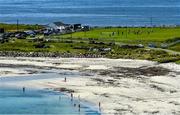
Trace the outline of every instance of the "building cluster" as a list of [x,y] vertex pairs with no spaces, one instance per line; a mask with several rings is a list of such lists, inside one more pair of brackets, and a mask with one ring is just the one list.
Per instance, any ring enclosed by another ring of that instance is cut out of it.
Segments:
[[90,27],[88,26],[83,26],[80,24],[66,24],[62,22],[53,22],[55,23],[51,23],[47,25],[45,25],[46,30],[45,30],[44,34],[48,35],[53,33],[57,33],[64,34],[76,32],[81,31],[89,31],[90,29]]
[[4,28],[1,28],[0,26],[0,42],[4,42],[9,40],[10,38],[14,38],[14,37],[18,39],[25,39],[27,36],[34,37],[37,35],[41,34],[42,35],[48,36],[54,34],[67,34],[80,31],[89,31],[90,29],[90,27],[88,26],[83,26],[80,24],[66,24],[62,22],[55,22],[45,25],[43,29],[37,30],[29,30],[23,31],[9,32],[5,32]]

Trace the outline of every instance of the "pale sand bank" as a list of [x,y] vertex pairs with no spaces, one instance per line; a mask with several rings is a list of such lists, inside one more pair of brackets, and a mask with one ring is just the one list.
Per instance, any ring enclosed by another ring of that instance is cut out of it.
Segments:
[[[13,82],[9,83],[3,83],[6,84],[20,86],[32,87],[39,88],[55,88],[59,89],[64,88],[75,91],[74,95],[78,98],[79,94],[81,99],[94,103],[98,106],[98,103],[101,102],[101,107],[104,114],[143,114],[180,114],[180,66],[172,63],[166,64],[159,64],[155,62],[140,60],[109,59],[100,58],[96,59],[60,58],[6,58],[0,57],[0,75],[5,77],[11,75],[16,76],[23,75],[32,74],[23,67],[33,67],[33,70],[37,68],[40,69],[47,69],[56,68],[58,73],[59,69],[75,70],[81,73],[79,77],[73,77],[67,78],[67,82],[64,82],[64,77],[55,78],[49,79],[42,79],[27,81],[20,81],[13,84]],[[3,67],[3,65],[12,65],[8,67]]]

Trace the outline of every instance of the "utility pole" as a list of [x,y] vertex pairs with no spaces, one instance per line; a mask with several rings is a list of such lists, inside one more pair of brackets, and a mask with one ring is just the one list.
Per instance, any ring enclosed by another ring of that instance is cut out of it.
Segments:
[[126,40],[128,36],[128,26],[126,24]]
[[84,32],[84,37],[86,37],[86,29]]
[[127,20],[128,22],[128,17],[127,15],[126,27],[126,40],[128,36],[128,27]]
[[17,33],[19,30],[19,20],[17,20]]
[[73,33],[71,31],[71,38],[73,38]]
[[150,17],[150,25],[152,28],[153,24],[153,19],[154,18]]
[[150,17],[150,21],[151,33],[153,30],[153,17]]

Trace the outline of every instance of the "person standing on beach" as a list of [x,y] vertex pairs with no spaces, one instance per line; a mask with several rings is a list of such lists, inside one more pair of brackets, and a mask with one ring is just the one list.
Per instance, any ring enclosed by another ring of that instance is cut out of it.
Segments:
[[71,101],[73,101],[73,94],[71,92]]
[[80,109],[81,105],[80,104],[78,105],[79,111],[80,113]]
[[23,87],[23,93],[25,93],[25,87]]

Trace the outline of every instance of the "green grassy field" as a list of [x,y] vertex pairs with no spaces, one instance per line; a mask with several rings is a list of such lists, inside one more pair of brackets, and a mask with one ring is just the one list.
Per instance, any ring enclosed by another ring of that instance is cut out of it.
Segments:
[[[35,30],[43,28],[42,26],[38,25],[31,25],[19,24],[18,29],[19,31],[30,30]],[[12,32],[17,31],[17,25],[15,24],[10,24],[0,23],[0,28],[4,28],[6,32]]]
[[67,43],[51,42],[44,42],[45,45],[49,47],[47,48],[36,48],[35,46],[40,43],[38,42],[32,42],[31,40],[21,39],[14,39],[16,40],[11,40],[8,42],[6,42],[2,44],[0,44],[0,51],[12,51],[29,52],[55,52],[64,53],[62,52],[68,53],[66,52],[75,53],[84,53],[87,51],[84,49],[79,49],[75,48],[78,46],[83,47],[89,47],[88,44],[80,43]]
[[158,27],[156,28],[95,28],[90,31],[84,32],[78,32],[71,34],[61,35],[51,36],[54,38],[68,38],[79,39],[96,38],[97,40],[104,41],[111,41],[127,43],[138,44],[140,43],[145,44],[151,43],[151,42],[159,44],[165,42],[166,42],[166,40],[172,39],[176,37],[180,37],[180,27],[175,27],[169,28],[171,27],[162,28]]

